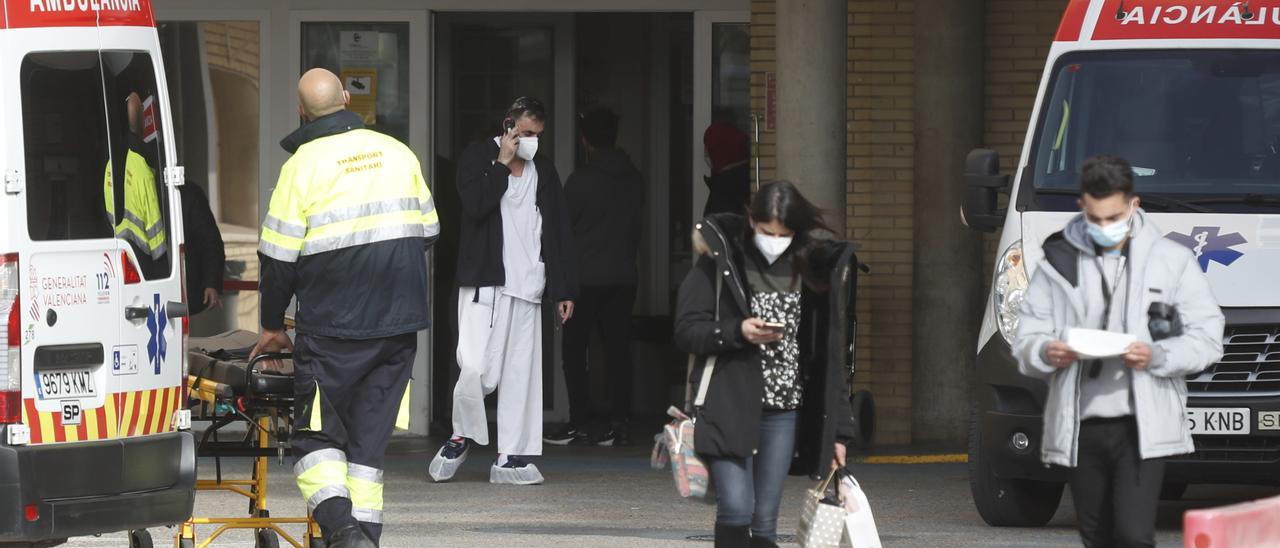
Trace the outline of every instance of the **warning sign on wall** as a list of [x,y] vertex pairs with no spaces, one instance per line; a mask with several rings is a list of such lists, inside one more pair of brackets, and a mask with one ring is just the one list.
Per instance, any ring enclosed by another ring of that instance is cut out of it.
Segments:
[[340,76],[344,84],[344,88],[349,92],[351,99],[348,109],[360,115],[367,126],[376,124],[377,104],[377,70],[372,68],[347,68],[342,70]]

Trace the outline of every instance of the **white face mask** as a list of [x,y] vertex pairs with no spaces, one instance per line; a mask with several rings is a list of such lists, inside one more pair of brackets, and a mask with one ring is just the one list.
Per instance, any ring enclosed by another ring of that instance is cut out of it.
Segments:
[[793,240],[793,237],[785,237],[771,236],[759,233],[755,233],[754,240],[757,247],[769,263],[772,264],[789,248]]
[[1132,226],[1133,214],[1132,205],[1126,219],[1103,226],[1086,220],[1087,230],[1088,234],[1096,245],[1106,248],[1110,248],[1118,245],[1124,241],[1129,235]]
[[529,161],[533,160],[538,150],[538,137],[534,136],[535,137],[523,137],[519,138],[518,146],[516,154],[519,157],[524,160]]

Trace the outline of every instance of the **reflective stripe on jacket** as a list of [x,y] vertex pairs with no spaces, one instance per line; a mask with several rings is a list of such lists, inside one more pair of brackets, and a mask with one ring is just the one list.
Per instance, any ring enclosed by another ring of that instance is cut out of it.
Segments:
[[127,150],[124,175],[124,209],[120,219],[115,218],[115,198],[111,161],[106,164],[104,179],[104,200],[106,212],[112,224],[115,236],[130,242],[153,259],[163,256],[168,250],[164,220],[156,187],[155,173],[142,156],[133,150]]

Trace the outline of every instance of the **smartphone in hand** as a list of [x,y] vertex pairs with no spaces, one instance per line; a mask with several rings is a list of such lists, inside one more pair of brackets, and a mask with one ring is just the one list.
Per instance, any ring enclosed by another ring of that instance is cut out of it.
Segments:
[[774,333],[780,334],[784,333],[785,327],[785,323],[775,322],[765,322],[763,325],[764,330]]

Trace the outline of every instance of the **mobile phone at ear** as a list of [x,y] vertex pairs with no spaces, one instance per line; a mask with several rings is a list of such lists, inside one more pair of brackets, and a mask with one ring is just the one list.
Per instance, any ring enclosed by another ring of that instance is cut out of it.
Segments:
[[503,121],[503,127],[505,132],[509,133],[514,130],[515,126],[515,122],[509,118]]

